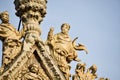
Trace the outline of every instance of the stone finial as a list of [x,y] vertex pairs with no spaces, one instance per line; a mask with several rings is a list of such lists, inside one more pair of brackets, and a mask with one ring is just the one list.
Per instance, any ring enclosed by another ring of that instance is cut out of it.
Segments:
[[[43,18],[45,16],[46,12],[46,6],[47,0],[15,0],[14,2],[15,6],[16,11],[17,9],[16,15],[22,18],[24,18],[25,17],[25,13],[30,11],[32,11],[28,14],[30,15],[26,15],[27,18],[28,16],[31,17],[29,16],[34,17],[36,17],[37,18],[41,16]],[[33,12],[35,13],[30,13]],[[38,20],[39,20],[39,19],[38,18]]]
[[46,12],[46,6],[47,0],[16,0],[14,1],[16,12],[17,10],[16,14],[19,18],[20,16],[20,18],[22,22],[23,27],[26,28],[26,32],[28,33],[31,32],[29,33],[34,32],[36,35],[36,33],[40,35],[41,33],[41,31],[39,25],[45,16]]

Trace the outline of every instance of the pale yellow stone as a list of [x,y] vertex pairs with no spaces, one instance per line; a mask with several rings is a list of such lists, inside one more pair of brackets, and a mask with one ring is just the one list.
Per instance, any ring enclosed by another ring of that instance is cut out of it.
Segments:
[[[68,34],[71,26],[67,23],[63,23],[61,26],[61,32],[54,34],[54,29],[55,28],[51,27],[49,32],[48,33],[47,39],[45,42],[40,38],[41,32],[40,26],[39,26],[45,16],[46,12],[46,5],[47,1],[45,0],[16,0],[14,1],[16,12],[16,14],[20,19],[22,23],[22,29],[19,31],[15,29],[13,25],[9,23],[9,15],[7,11],[0,13],[0,18],[2,22],[0,25],[0,40],[2,40],[3,44],[3,55],[2,66],[0,69],[0,80],[70,80],[71,75],[72,76],[72,80],[94,80],[98,77],[96,73],[97,69],[96,65],[92,65],[90,68],[86,69],[86,64],[84,63],[78,63],[76,66],[75,73],[73,76],[69,73],[71,68],[70,63],[71,61],[75,61],[80,62],[80,60],[78,57],[77,49],[79,51],[83,50],[87,53],[89,52],[88,51],[86,47],[82,44],[76,44],[76,42],[74,42],[78,39],[76,38],[72,40]],[[107,78],[99,78],[99,80],[110,80]]]

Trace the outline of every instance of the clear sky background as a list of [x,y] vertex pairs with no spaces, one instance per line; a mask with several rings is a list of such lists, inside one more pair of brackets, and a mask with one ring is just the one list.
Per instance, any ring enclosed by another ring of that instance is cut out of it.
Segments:
[[[86,55],[84,51],[78,52],[79,56],[80,59],[87,64],[87,67],[89,67],[93,64],[96,64],[98,68],[97,73],[99,78],[100,77],[107,77],[111,79],[109,80],[119,80],[120,78],[120,0],[49,0],[47,4],[47,12],[46,16],[41,24],[42,32],[41,38],[44,40],[46,40],[47,34],[51,26],[54,27],[54,33],[56,33],[60,32],[60,27],[62,23],[69,23],[71,26],[70,32],[69,33],[72,39],[76,38],[74,37],[79,37],[79,40],[78,38],[77,43],[80,43],[85,44],[89,51],[89,54]],[[15,11],[13,1],[15,0],[0,0],[0,12],[7,10],[10,14],[10,23],[12,23],[17,29],[19,21],[19,20],[20,19],[15,16]],[[71,63],[72,67],[71,73],[74,74],[74,70],[76,63],[74,61]],[[2,55],[2,50],[1,48],[0,51],[0,55]],[[1,62],[1,57],[0,58],[0,64]],[[0,48],[3,46],[1,45],[0,45]]]

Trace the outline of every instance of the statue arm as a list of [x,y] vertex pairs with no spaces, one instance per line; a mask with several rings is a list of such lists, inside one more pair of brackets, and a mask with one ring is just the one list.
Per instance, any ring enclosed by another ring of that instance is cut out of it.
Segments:
[[86,47],[82,44],[79,44],[79,42],[77,46],[75,42],[78,38],[77,36],[72,42],[73,47],[75,50],[79,50],[79,51],[83,50],[87,53],[85,54],[88,54],[88,51]]

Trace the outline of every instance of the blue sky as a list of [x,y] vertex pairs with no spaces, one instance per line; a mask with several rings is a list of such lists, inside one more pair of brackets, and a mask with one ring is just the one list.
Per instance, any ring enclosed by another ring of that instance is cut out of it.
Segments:
[[[78,52],[79,56],[80,59],[87,64],[87,67],[89,67],[93,64],[96,64],[98,68],[97,75],[98,73],[98,77],[107,77],[111,79],[109,80],[119,80],[120,73],[120,64],[119,60],[120,54],[120,11],[120,0],[68,0],[50,0],[52,1],[49,0],[47,6],[47,14],[40,26],[41,26],[42,32],[41,38],[44,40],[46,40],[47,34],[51,26],[54,27],[54,33],[56,33],[60,32],[60,27],[62,23],[69,23],[71,26],[70,32],[69,33],[72,39],[76,38],[74,37],[79,37],[79,40],[78,38],[77,43],[80,43],[85,44],[89,51],[89,54],[86,55],[85,52],[81,51],[82,52]],[[19,18],[15,16],[15,10],[13,2],[15,0],[8,0],[10,1],[4,0],[0,0],[0,12],[7,10],[10,14],[10,23],[11,23],[17,28],[19,22]],[[72,67],[71,73],[74,74],[74,70],[76,63],[74,61],[71,63]],[[2,52],[0,52],[0,55],[2,55]],[[2,46],[3,45],[0,45],[0,49]],[[0,56],[0,60],[1,62],[1,58]],[[0,51],[2,51],[1,48]]]

